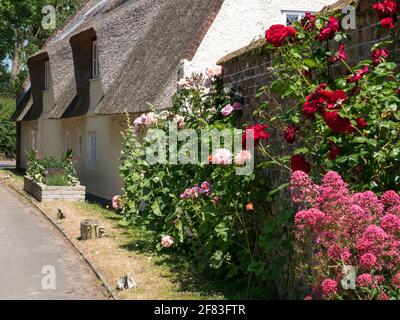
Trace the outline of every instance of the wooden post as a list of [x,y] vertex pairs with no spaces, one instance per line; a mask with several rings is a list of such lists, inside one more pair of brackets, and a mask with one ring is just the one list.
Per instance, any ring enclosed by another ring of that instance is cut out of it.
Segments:
[[84,240],[95,239],[99,237],[99,225],[97,221],[91,219],[87,219],[87,220],[82,221],[80,225],[81,237],[80,241],[81,240]]

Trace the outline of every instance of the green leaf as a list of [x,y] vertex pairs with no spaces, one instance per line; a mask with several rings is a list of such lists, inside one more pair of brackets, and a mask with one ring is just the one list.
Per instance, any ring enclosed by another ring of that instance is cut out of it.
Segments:
[[291,183],[286,183],[284,184],[283,184],[277,188],[273,190],[268,193],[268,196],[272,196],[281,190],[286,189],[290,184]]
[[153,212],[156,216],[160,216],[161,218],[162,214],[162,211],[161,213],[160,206],[158,200],[157,200],[155,201],[154,201],[151,207],[151,208]]

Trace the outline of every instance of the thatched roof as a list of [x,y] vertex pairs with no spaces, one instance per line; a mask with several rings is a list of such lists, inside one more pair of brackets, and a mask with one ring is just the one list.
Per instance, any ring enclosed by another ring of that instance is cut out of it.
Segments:
[[[234,51],[223,57],[216,64],[223,64],[231,60],[244,54],[265,48],[265,39],[259,39],[252,42],[248,45],[238,50]],[[335,3],[324,7],[320,12],[325,14],[334,13],[339,11],[346,6],[350,5],[357,6],[362,0],[340,0]]]
[[89,30],[94,30],[99,48],[100,76],[105,96],[95,111],[99,114],[108,114],[144,111],[147,107],[146,103],[152,103],[161,108],[165,107],[176,88],[177,69],[187,50],[198,32],[202,27],[209,13],[209,8],[217,3],[221,6],[222,0],[89,0],[80,10],[57,34],[48,41],[41,51],[34,55],[31,60],[46,52],[49,58],[55,105],[49,114],[49,118],[80,115],[83,111],[77,96],[77,80],[74,68],[73,51],[70,42],[71,38],[79,37]]

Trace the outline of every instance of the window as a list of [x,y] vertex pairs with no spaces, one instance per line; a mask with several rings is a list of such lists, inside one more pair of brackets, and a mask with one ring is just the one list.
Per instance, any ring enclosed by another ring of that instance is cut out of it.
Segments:
[[93,41],[92,46],[92,79],[97,79],[99,76],[99,61],[98,50],[97,41]]
[[289,25],[293,23],[294,22],[299,21],[305,17],[305,13],[308,12],[313,13],[309,11],[287,11],[283,10],[282,13],[285,19],[286,26],[287,25]]
[[31,130],[31,142],[30,149],[33,150],[37,150],[37,134],[36,130]]
[[45,66],[44,89],[45,91],[49,89],[50,72],[50,68],[49,61],[45,61],[44,67]]
[[91,169],[96,169],[97,159],[96,155],[97,151],[96,148],[97,140],[97,136],[95,132],[89,132],[88,135],[88,168]]
[[77,156],[80,157],[82,156],[83,144],[82,138],[82,134],[78,134],[77,145]]
[[70,148],[70,135],[68,131],[65,134],[65,149],[67,152]]

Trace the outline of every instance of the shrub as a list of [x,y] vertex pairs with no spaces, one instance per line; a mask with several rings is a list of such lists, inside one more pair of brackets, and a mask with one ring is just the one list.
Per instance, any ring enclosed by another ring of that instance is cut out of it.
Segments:
[[47,157],[41,158],[37,156],[37,152],[34,150],[28,152],[28,168],[26,173],[28,177],[32,179],[37,182],[44,183],[50,186],[75,186],[78,180],[76,172],[72,162],[72,151],[70,150],[66,151],[60,158],[54,157]]
[[310,295],[315,299],[380,299],[384,297],[395,299],[400,299],[400,291],[396,278],[400,271],[400,196],[397,192],[391,191],[386,192],[379,198],[374,192],[368,191],[356,193],[351,193],[347,185],[337,172],[328,172],[324,177],[321,185],[315,185],[306,173],[297,171],[292,174],[291,183],[292,199],[301,209],[295,216],[295,230],[297,241],[296,246],[299,257],[298,274],[301,278],[305,278],[312,289]]
[[[290,237],[286,227],[290,222],[291,217],[290,213],[276,218],[265,204],[268,199],[268,181],[263,169],[257,169],[250,175],[236,175],[236,164],[241,165],[250,158],[258,156],[245,151],[235,154],[221,146],[209,158],[208,163],[196,164],[150,164],[146,159],[146,148],[155,144],[146,134],[148,128],[158,128],[168,132],[168,122],[172,121],[180,128],[191,128],[197,133],[205,129],[223,129],[233,132],[241,115],[241,97],[234,92],[223,94],[219,77],[211,74],[211,78],[204,79],[201,75],[195,75],[180,82],[181,90],[174,96],[172,107],[167,111],[144,114],[137,118],[125,133],[125,145],[122,158],[121,175],[124,182],[123,209],[126,220],[153,231],[158,250],[181,253],[192,259],[199,270],[227,278],[240,279],[248,289],[260,288],[264,297],[268,294],[272,297],[275,293],[266,285],[266,281],[271,279],[282,282],[280,295],[284,295]],[[267,126],[258,124],[252,126],[255,140],[259,143],[268,139]],[[180,142],[178,148],[182,147],[185,142]],[[207,144],[211,141],[199,141]]]
[[12,115],[15,110],[15,102],[8,99],[4,99],[0,97],[0,158],[2,157],[11,158],[15,157],[16,146],[15,148],[16,135],[15,122],[11,120]]

